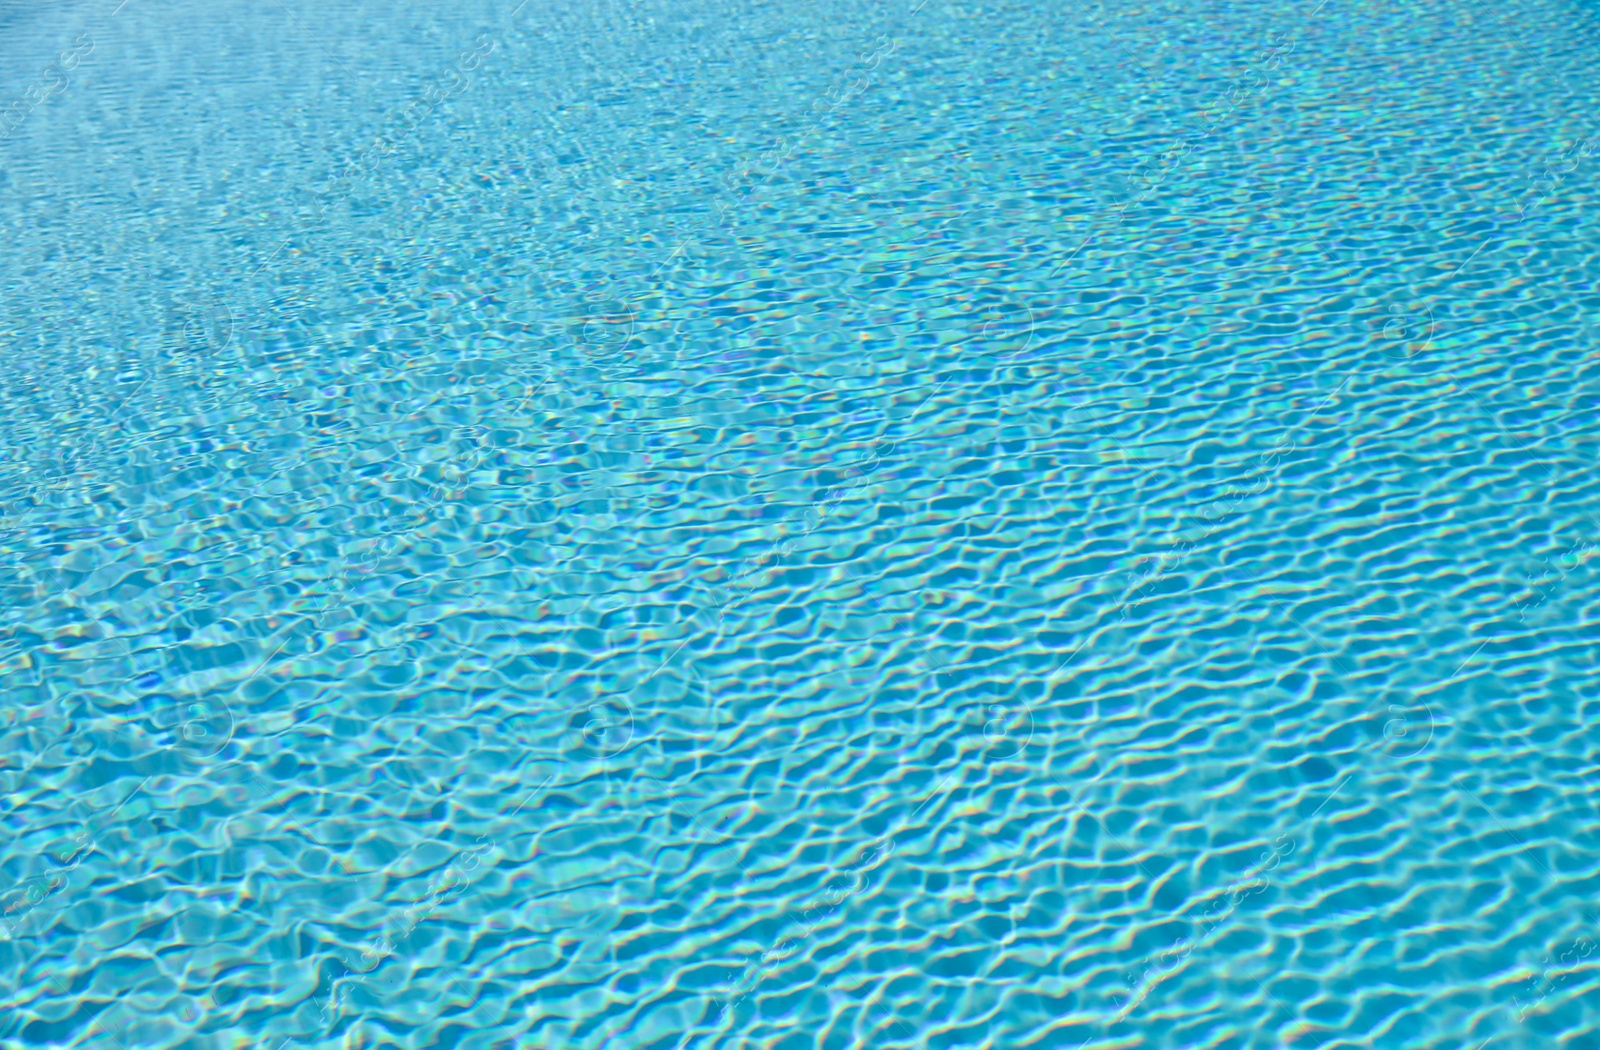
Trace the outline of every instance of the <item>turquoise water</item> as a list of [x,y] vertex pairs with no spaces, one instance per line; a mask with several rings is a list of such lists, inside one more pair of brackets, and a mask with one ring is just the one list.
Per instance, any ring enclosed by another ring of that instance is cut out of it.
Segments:
[[8,1047],[1024,1048],[1573,1047],[1600,1046],[1596,514],[1600,15],[1583,3],[963,3],[251,3],[0,4],[0,786],[0,1045]]

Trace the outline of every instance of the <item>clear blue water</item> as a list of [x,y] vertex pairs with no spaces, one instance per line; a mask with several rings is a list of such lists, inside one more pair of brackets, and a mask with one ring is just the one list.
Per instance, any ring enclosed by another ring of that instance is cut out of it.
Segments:
[[0,813],[0,1046],[10,1047],[1022,1048],[1597,1047],[1600,1043],[1596,517],[1600,14],[1569,2],[1078,3],[351,2],[0,4]]

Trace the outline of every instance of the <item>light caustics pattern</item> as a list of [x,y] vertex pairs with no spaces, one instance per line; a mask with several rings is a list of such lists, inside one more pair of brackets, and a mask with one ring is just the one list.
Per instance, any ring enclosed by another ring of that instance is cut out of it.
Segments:
[[1593,1047],[1600,1039],[1597,629],[1600,12],[1589,2],[1112,2],[603,0],[432,4],[103,0],[0,7],[0,1036],[3,1047],[987,1048]]

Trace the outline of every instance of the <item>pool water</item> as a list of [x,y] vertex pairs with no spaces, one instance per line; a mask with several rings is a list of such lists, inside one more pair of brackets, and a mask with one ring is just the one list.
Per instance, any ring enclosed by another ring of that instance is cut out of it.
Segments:
[[1572,1047],[1600,1046],[1599,591],[1599,12],[1555,0],[1152,4],[661,0],[423,4],[100,0],[0,7],[0,806],[0,1045],[7,1047],[1023,1048]]

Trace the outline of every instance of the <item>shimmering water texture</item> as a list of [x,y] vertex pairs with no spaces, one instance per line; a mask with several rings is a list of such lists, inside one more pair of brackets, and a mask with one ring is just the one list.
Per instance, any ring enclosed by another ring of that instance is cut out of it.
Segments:
[[1596,611],[1600,17],[1589,3],[1083,2],[608,0],[430,4],[116,0],[0,4],[0,741],[0,1047],[498,1049],[1600,1048]]

